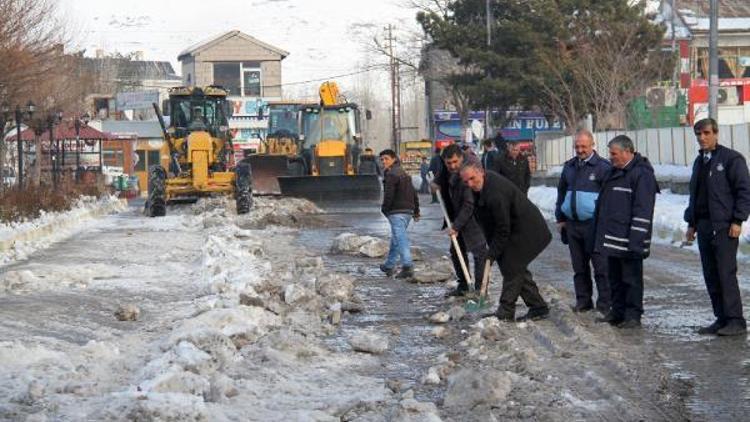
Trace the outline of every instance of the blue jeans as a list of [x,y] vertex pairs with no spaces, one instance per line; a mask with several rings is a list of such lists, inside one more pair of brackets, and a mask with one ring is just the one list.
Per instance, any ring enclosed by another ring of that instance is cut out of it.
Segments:
[[388,268],[394,268],[400,255],[402,267],[412,267],[413,265],[410,249],[409,239],[406,231],[411,220],[412,216],[409,214],[393,214],[387,216],[391,229],[391,236],[389,252],[384,266]]

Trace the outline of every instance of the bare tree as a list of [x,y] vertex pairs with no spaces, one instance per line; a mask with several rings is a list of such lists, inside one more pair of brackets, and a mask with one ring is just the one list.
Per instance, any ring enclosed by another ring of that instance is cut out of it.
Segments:
[[[63,46],[66,41],[63,24],[55,17],[56,3],[50,0],[0,0],[0,76],[0,102],[8,104],[10,107],[21,106],[30,99],[38,103],[48,97],[63,98],[71,86],[60,79],[67,74],[63,61]],[[7,149],[3,137],[0,141],[0,168],[4,168]]]

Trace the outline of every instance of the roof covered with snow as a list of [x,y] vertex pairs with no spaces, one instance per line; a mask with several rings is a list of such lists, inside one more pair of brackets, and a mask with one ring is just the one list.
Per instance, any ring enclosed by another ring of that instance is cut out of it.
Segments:
[[[719,31],[750,31],[750,2],[746,0],[719,0]],[[693,32],[697,31],[701,32],[710,30],[710,9],[709,2],[704,0],[676,0],[676,8],[679,15],[682,19]],[[667,0],[662,3],[669,3]]]

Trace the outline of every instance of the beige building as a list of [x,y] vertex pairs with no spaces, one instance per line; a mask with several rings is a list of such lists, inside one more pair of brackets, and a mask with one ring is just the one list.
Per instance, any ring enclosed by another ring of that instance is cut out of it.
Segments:
[[196,86],[221,85],[230,90],[231,96],[281,98],[281,62],[289,53],[241,32],[234,30],[203,41],[183,51],[178,57],[182,67],[183,83]]
[[289,53],[241,32],[234,30],[203,41],[184,50],[178,57],[182,67],[183,84],[193,86],[219,85],[229,90],[233,114],[230,124],[236,149],[253,149],[265,135],[267,120],[258,118],[258,109],[269,101],[281,100],[282,94],[282,69],[281,62]]

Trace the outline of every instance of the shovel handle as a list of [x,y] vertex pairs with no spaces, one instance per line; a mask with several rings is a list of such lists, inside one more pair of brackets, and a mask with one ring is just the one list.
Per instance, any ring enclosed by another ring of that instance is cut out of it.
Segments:
[[473,286],[473,281],[469,272],[468,268],[464,259],[456,236],[451,236],[451,240],[454,248],[456,252],[465,278],[469,286]]
[[482,283],[480,293],[480,297],[485,298],[487,295],[487,293],[492,263],[490,259],[486,259],[485,264]]

